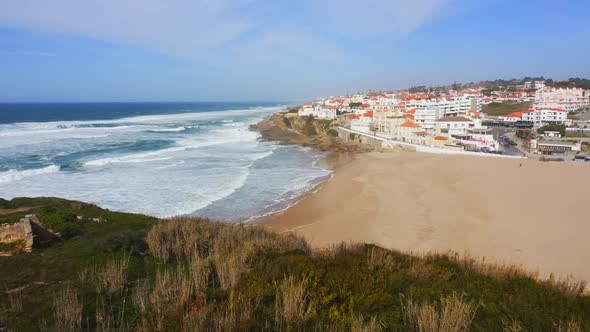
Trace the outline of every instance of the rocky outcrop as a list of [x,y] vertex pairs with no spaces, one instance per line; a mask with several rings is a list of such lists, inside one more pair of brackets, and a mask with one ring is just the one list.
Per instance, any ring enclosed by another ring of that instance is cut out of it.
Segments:
[[293,113],[276,113],[266,118],[254,125],[250,126],[251,130],[259,132],[264,140],[277,141],[283,144],[295,144],[312,147],[324,151],[347,152],[366,152],[374,150],[374,146],[357,142],[348,141],[344,140],[339,137],[338,126],[343,125],[342,120],[320,120],[309,117],[300,117]]

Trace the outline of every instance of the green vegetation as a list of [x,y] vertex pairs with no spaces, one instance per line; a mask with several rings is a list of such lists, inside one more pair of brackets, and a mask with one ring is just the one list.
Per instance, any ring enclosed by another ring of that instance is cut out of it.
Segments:
[[18,241],[5,243],[0,243],[0,252],[12,252],[26,247],[26,245],[25,241],[21,240]]
[[338,137],[338,131],[335,129],[331,128],[329,129],[328,129],[326,133],[327,133],[328,136],[333,137]]
[[441,331],[518,331],[574,331],[590,329],[590,297],[583,294],[585,284],[569,281],[538,281],[535,275],[510,265],[491,265],[475,259],[453,255],[430,255],[418,257],[363,244],[341,245],[321,250],[312,250],[305,240],[294,235],[273,233],[262,227],[212,222],[198,217],[161,221],[145,216],[112,212],[90,205],[60,200],[49,207],[53,216],[72,214],[103,218],[105,222],[85,224],[78,235],[45,249],[0,259],[0,327],[4,324],[11,330],[26,331],[44,329],[66,331],[84,330],[213,331],[264,330]]
[[553,86],[558,87],[567,87],[571,88],[575,87],[585,89],[590,89],[590,81],[589,79],[577,78],[569,78],[568,80],[562,81],[556,81],[553,85]]
[[303,133],[304,135],[309,137],[317,135],[317,131],[315,126],[314,124],[314,120],[313,116],[309,116],[305,118],[305,123],[303,127]]
[[517,129],[515,135],[519,138],[524,140],[528,140],[533,138],[533,135],[532,130],[528,129]]
[[508,102],[503,103],[492,103],[483,106],[482,111],[488,115],[493,116],[504,116],[514,112],[524,111],[530,109],[531,105],[530,103]]
[[562,137],[564,137],[566,133],[566,126],[561,124],[550,124],[543,126],[538,129],[537,132],[542,135],[543,134],[548,131],[554,131],[559,132]]
[[363,104],[360,102],[351,102],[350,104],[349,102],[349,107],[352,108],[360,107]]
[[408,89],[408,92],[411,93],[426,93],[430,90],[427,87],[422,85],[423,86],[413,86]]

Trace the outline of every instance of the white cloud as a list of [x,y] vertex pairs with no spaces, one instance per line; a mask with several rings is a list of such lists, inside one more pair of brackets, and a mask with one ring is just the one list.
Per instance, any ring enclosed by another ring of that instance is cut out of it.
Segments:
[[336,0],[311,0],[310,4],[314,9],[317,22],[323,26],[341,35],[356,38],[364,38],[378,36],[392,36],[397,38],[402,37],[414,31],[421,26],[439,17],[451,0],[370,0],[345,2]]
[[214,47],[234,38],[254,25],[254,22],[247,17],[233,13],[233,10],[248,3],[248,0],[229,0],[217,1],[195,0],[27,0],[4,0],[0,6],[0,25],[15,27],[37,31],[70,34],[127,45],[168,54],[184,56],[191,56],[202,50]]
[[[0,6],[0,25],[44,32],[68,34],[112,42],[166,54],[203,60],[215,56],[216,48],[224,46],[228,51],[258,54],[273,50],[286,54],[300,54],[301,47],[317,49],[316,55],[323,50],[334,50],[334,37],[356,39],[382,36],[389,37],[402,37],[414,31],[422,25],[436,19],[450,0],[376,0],[354,1],[326,0],[275,1],[263,0],[3,0]],[[253,40],[251,35],[241,39],[245,32],[253,32],[260,40]]]

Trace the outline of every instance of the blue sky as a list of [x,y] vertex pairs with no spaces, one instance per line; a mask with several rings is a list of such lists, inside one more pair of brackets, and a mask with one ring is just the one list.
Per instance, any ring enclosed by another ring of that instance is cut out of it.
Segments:
[[540,75],[557,79],[571,77],[590,77],[590,2],[581,0],[367,0],[363,1],[325,0],[51,0],[3,0],[0,4],[0,101],[129,101],[258,100],[297,101],[315,97],[369,90],[397,89],[415,85],[431,85]]

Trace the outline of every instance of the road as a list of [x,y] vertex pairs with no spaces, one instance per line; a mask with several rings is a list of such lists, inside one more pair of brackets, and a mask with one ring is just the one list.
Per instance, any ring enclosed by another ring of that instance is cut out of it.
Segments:
[[590,121],[590,107],[585,110],[585,111],[580,114],[579,120],[584,121]]
[[514,130],[509,128],[495,127],[492,128],[492,133],[494,136],[502,145],[504,152],[505,155],[521,156],[524,153],[514,146],[508,145],[503,144],[503,141],[499,138],[503,135],[514,132]]

